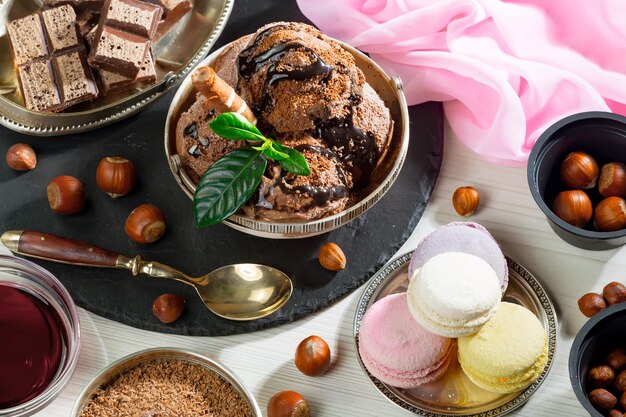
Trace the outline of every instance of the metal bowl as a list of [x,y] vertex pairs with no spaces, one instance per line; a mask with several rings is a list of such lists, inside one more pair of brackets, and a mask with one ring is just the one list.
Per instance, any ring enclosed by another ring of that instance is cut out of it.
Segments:
[[93,397],[96,392],[111,383],[120,375],[142,364],[149,363],[159,360],[172,360],[200,366],[219,375],[223,379],[246,401],[254,417],[263,417],[258,404],[249,390],[245,387],[243,383],[231,370],[215,361],[201,354],[186,350],[175,348],[154,348],[137,352],[127,356],[113,363],[98,374],[80,394],[71,413],[71,417],[78,417],[84,407]]
[[[545,330],[548,343],[548,361],[539,378],[524,390],[509,394],[498,394],[485,391],[470,381],[460,367],[457,360],[453,358],[445,375],[438,380],[415,389],[401,389],[386,385],[370,374],[362,363],[358,348],[358,337],[361,323],[367,309],[378,300],[393,293],[405,292],[408,286],[408,265],[413,253],[408,253],[392,261],[368,282],[357,306],[354,324],[354,339],[358,360],[363,370],[375,387],[390,401],[404,409],[424,417],[451,417],[455,416],[492,417],[505,415],[520,407],[536,392],[547,376],[554,362],[556,346],[557,319],[553,305],[544,290],[538,282],[526,269],[510,258],[507,258],[509,273],[509,285],[502,300],[522,305],[527,308],[538,317]],[[456,343],[452,355],[456,358]]]
[[[409,123],[408,110],[400,79],[388,76],[375,62],[358,50],[340,41],[335,41],[353,55],[357,65],[365,75],[367,81],[381,97],[390,110],[391,116],[394,122],[394,130],[387,155],[372,180],[373,185],[363,193],[363,197],[355,204],[334,215],[315,220],[300,222],[271,222],[256,220],[237,213],[222,223],[235,229],[258,237],[280,239],[304,238],[326,233],[342,226],[364,213],[383,197],[399,175],[407,153],[409,140]],[[193,199],[196,185],[185,172],[176,153],[176,125],[180,116],[192,104],[196,91],[188,74],[173,99],[168,112],[165,129],[165,150],[171,170],[177,182],[188,197]],[[220,53],[221,49],[214,52],[198,65],[210,65]]]
[[25,108],[14,69],[6,28],[6,23],[29,14],[41,7],[41,0],[0,0],[0,124],[18,132],[38,136],[56,136],[86,131],[117,122],[136,113],[159,98],[176,85],[205,57],[221,33],[227,21],[235,0],[195,0],[191,11],[166,35],[153,46],[157,76],[157,82],[143,89],[125,91],[100,97],[92,102],[79,104],[62,113],[52,114],[29,111]]

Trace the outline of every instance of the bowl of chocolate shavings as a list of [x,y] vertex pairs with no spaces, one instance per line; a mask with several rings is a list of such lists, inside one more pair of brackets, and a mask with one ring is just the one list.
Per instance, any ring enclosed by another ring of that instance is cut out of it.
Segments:
[[18,132],[38,136],[57,136],[91,130],[117,122],[140,111],[177,85],[207,54],[223,30],[235,0],[34,0],[0,1],[0,124]]
[[197,416],[202,415],[228,417],[262,417],[262,413],[255,399],[235,374],[224,366],[209,358],[200,354],[185,350],[173,348],[155,348],[138,352],[122,358],[105,369],[90,382],[80,395],[71,414],[72,417],[171,416]]

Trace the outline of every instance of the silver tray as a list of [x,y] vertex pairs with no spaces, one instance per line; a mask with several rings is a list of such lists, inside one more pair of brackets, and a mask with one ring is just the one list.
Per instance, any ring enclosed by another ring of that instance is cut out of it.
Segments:
[[62,113],[50,114],[30,111],[25,108],[14,69],[6,29],[6,22],[28,15],[41,6],[41,0],[0,0],[0,124],[18,132],[38,136],[56,136],[86,131],[117,122],[136,113],[160,97],[176,85],[205,57],[221,33],[227,21],[235,0],[194,0],[192,10],[157,43],[153,46],[157,75],[157,82],[143,89],[125,91],[100,97],[92,102],[79,104]]
[[[399,175],[408,150],[409,136],[409,124],[408,109],[400,79],[388,76],[375,62],[358,50],[340,41],[336,41],[354,56],[357,65],[363,72],[367,81],[377,92],[389,108],[394,122],[394,130],[386,158],[377,169],[370,187],[362,192],[362,196],[357,203],[334,215],[315,220],[300,222],[271,222],[256,220],[237,213],[222,223],[237,230],[259,237],[281,239],[305,238],[326,233],[342,226],[364,213],[383,197]],[[165,130],[165,150],[171,170],[177,182],[187,196],[193,200],[196,185],[186,173],[176,152],[176,125],[180,115],[190,107],[196,94],[189,74],[182,83],[173,99],[167,116]],[[221,49],[214,52],[198,65],[210,65],[220,53]]]
[[441,379],[416,389],[400,389],[386,385],[371,375],[363,365],[358,349],[358,336],[361,322],[366,311],[373,303],[387,295],[406,291],[408,284],[408,265],[413,253],[409,253],[393,260],[368,282],[357,306],[354,324],[354,338],[358,360],[363,370],[375,387],[390,401],[402,408],[424,417],[455,417],[459,416],[486,417],[502,416],[522,406],[537,390],[547,376],[554,362],[557,337],[557,319],[553,305],[541,285],[525,268],[512,259],[507,257],[509,272],[509,285],[502,300],[522,305],[527,308],[537,316],[544,327],[548,341],[548,361],[539,378],[524,390],[510,394],[497,394],[488,392],[473,384],[462,371],[456,359],[456,342],[455,344],[449,369]]

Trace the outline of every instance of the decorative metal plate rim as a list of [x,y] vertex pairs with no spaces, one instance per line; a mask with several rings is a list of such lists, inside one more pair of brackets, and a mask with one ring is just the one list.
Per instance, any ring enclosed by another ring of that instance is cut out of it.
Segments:
[[[25,134],[36,136],[52,136],[83,132],[105,126],[122,120],[136,113],[168,92],[189,74],[191,70],[197,66],[201,60],[205,58],[223,31],[232,11],[235,0],[224,0],[223,10],[216,22],[214,30],[189,62],[179,73],[169,77],[167,75],[157,84],[147,88],[144,93],[154,89],[154,93],[135,102],[132,101],[132,96],[119,102],[111,107],[120,105],[125,106],[114,114],[103,116],[98,116],[98,120],[77,124],[70,124],[62,126],[43,125],[39,126],[28,125],[13,119],[0,111],[0,124],[12,130]],[[100,110],[93,110],[96,115]],[[0,1],[1,6],[4,1]]]
[[464,414],[447,414],[434,412],[423,409],[409,403],[395,395],[386,385],[371,375],[364,366],[358,351],[358,335],[362,319],[375,292],[393,272],[407,264],[411,259],[413,252],[409,252],[391,260],[387,265],[380,270],[365,284],[365,288],[357,303],[353,328],[353,334],[356,357],[362,369],[376,389],[391,402],[400,407],[415,414],[425,417],[496,417],[505,415],[524,405],[543,383],[550,371],[554,363],[556,353],[557,335],[557,318],[554,306],[541,285],[530,272],[511,257],[506,256],[508,267],[516,272],[530,288],[538,299],[546,316],[548,325],[548,361],[539,378],[514,398],[505,404],[484,412]]

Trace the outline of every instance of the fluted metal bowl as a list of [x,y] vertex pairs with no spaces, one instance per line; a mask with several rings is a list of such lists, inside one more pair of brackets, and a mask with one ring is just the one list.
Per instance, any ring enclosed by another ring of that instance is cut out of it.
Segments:
[[[354,56],[357,65],[363,72],[367,81],[381,97],[390,110],[391,116],[394,122],[394,129],[388,152],[375,174],[369,188],[365,190],[357,203],[334,215],[315,220],[298,222],[272,222],[256,220],[240,214],[233,215],[223,223],[230,227],[255,236],[267,238],[282,239],[304,238],[326,233],[342,226],[364,213],[380,200],[390,188],[398,176],[407,154],[409,139],[409,123],[408,110],[400,79],[388,76],[374,61],[358,50],[342,42],[337,41],[340,45]],[[165,127],[165,150],[171,170],[176,180],[186,195],[193,199],[196,185],[187,174],[181,165],[180,159],[176,152],[176,126],[181,114],[185,112],[193,102],[196,92],[189,74],[179,88],[170,106]],[[221,49],[214,52],[198,65],[210,65],[220,53]]]

